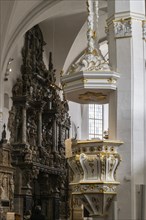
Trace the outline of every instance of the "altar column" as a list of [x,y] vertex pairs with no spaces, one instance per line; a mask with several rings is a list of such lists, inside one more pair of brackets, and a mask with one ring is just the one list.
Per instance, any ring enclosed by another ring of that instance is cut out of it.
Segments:
[[118,220],[136,219],[136,184],[144,184],[145,151],[144,147],[146,144],[146,137],[144,140],[144,136],[146,133],[146,126],[144,126],[145,116],[146,118],[145,110],[146,110],[144,97],[146,97],[146,82],[145,75],[144,44],[145,38],[144,33],[143,22],[145,19],[145,1],[134,0],[124,1],[108,0],[108,18],[107,22],[108,28],[109,50],[109,55],[110,63],[114,70],[120,73],[120,78],[118,82],[118,87],[117,92],[112,94],[110,98],[110,109],[109,138],[114,138],[122,140],[124,143],[123,147],[119,149],[119,153],[122,157],[123,161],[119,169],[119,175],[118,179],[120,180],[121,184],[119,188],[118,198],[118,205],[119,215]]
[[53,144],[53,149],[52,149],[55,153],[56,150],[56,146],[57,148],[56,143],[57,139],[56,141],[57,137],[56,139],[56,134],[57,130],[56,132],[57,127],[56,122],[56,115],[53,119],[53,126],[52,130],[53,128],[52,132]]
[[26,143],[27,139],[26,130],[27,129],[26,122],[26,106],[23,106],[22,109],[22,143]]
[[[1,70],[0,83],[0,135],[2,133],[3,127],[3,122],[4,124],[3,119],[3,115],[4,101],[4,83],[3,79],[4,79],[3,73]],[[1,140],[1,136],[0,138]]]

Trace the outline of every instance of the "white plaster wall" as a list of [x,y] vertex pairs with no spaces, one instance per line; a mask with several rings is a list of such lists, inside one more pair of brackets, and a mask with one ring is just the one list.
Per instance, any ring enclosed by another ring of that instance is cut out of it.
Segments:
[[[145,131],[146,131],[146,42],[144,42],[144,53],[145,57],[144,72],[144,85],[145,93],[144,98],[145,102],[144,100],[145,106],[144,110],[145,114],[145,118],[144,121],[145,125],[144,123]],[[146,184],[146,132],[145,133],[145,138],[144,136],[145,144],[145,172],[144,170],[145,178],[145,186]]]
[[77,133],[76,139],[81,139],[81,124],[82,120],[81,113],[81,105],[73,102],[69,101],[69,114],[71,117],[71,126],[72,124],[70,131],[70,138],[75,138],[75,134]]
[[103,110],[103,117],[104,121],[103,126],[103,131],[108,131],[109,129],[109,104],[105,104]]
[[77,14],[73,15],[63,16],[60,18],[56,18],[49,20],[47,20],[41,23],[40,26],[44,36],[44,38],[47,44],[46,47],[46,53],[49,54],[50,50],[53,54],[53,60],[54,68],[56,69],[56,73],[57,83],[59,82],[60,78],[60,73],[63,68],[64,63],[75,38],[83,24],[86,18],[86,13],[80,13],[82,14]]
[[[20,69],[22,62],[21,50],[23,46],[24,42],[24,38],[21,38],[15,48],[14,53],[13,53],[11,58],[13,58],[14,59],[10,65],[8,66],[13,70],[11,71],[8,77],[8,81],[4,81],[3,79],[3,88],[4,86],[3,94],[6,93],[9,95],[9,109],[4,107],[4,94],[3,97],[3,102],[2,106],[3,116],[3,124],[7,124],[5,125],[7,126],[9,114],[9,110],[11,109],[12,103],[12,98],[11,100],[12,94],[12,88],[15,83],[17,78],[20,77]],[[7,138],[9,141],[10,134],[8,130],[7,131]]]
[[81,125],[81,138],[82,140],[86,140],[89,139],[89,109],[88,104],[82,104],[81,107],[81,120],[82,118]]
[[[144,111],[144,115],[145,113],[144,120],[144,124],[145,134],[144,138],[145,144],[145,171],[144,169],[145,180],[144,182],[146,186],[146,41],[143,41],[144,58],[145,62],[144,60],[144,92],[145,90],[144,95],[144,104],[145,102]],[[146,0],[145,2],[145,18],[146,16]],[[145,199],[146,201],[146,198]]]
[[121,76],[119,80],[118,86],[117,97],[118,102],[117,105],[117,139],[121,139],[124,143],[119,149],[119,153],[122,157],[122,161],[119,167],[118,172],[118,179],[120,182],[120,184],[118,192],[118,201],[119,215],[119,219],[131,219],[131,165],[132,161],[131,160],[131,152],[132,148],[131,143],[132,138],[131,129],[131,122],[132,124],[131,117],[131,81],[130,77],[131,69],[131,63],[129,59],[130,59],[131,55],[131,44],[130,39],[126,40],[127,39],[123,39],[121,43],[121,40],[117,41],[117,60],[118,72],[119,70]]

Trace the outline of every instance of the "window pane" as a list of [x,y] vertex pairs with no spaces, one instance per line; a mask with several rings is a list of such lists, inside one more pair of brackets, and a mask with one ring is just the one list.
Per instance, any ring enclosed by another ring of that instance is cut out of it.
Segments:
[[89,134],[94,134],[94,119],[89,119]]
[[94,135],[89,135],[89,139],[93,139],[94,137]]
[[103,131],[102,124],[102,119],[103,121],[102,114],[103,116],[102,111],[103,110],[102,105],[92,104],[90,104],[89,107],[89,138],[91,139],[95,138],[99,138],[102,139],[102,135]]
[[90,105],[89,106],[89,118],[94,118],[94,105],[92,104]]
[[100,139],[102,139],[102,135],[95,135],[95,138]]
[[100,105],[96,106],[95,107],[95,118],[98,119],[102,119],[102,106],[98,106]]

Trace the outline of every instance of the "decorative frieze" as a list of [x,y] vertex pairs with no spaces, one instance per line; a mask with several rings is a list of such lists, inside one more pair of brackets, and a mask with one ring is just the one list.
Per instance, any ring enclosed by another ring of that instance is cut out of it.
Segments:
[[94,183],[94,181],[90,182],[86,182],[88,183],[80,182],[81,183],[80,185],[76,184],[70,185],[72,186],[72,190],[73,194],[76,194],[81,192],[88,193],[92,193],[90,192],[98,194],[103,193],[109,193],[116,194],[117,185],[119,184],[117,181],[116,185],[114,182],[107,185],[108,184],[100,183]]
[[125,19],[115,20],[113,21],[114,25],[114,30],[115,38],[119,38],[130,37],[132,36],[132,25],[131,18],[127,18]]

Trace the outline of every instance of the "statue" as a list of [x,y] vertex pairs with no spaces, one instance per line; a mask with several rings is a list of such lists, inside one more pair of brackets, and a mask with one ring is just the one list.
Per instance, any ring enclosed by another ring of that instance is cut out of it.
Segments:
[[8,187],[7,176],[4,176],[3,179],[1,186],[1,200],[9,200],[8,195]]
[[24,158],[25,162],[32,162],[32,151],[30,147],[31,146],[26,146],[25,151],[24,149],[25,157]]
[[9,192],[10,206],[10,210],[13,210],[14,206],[13,200],[14,198],[14,183],[13,176],[11,176],[9,180],[9,185],[10,189],[9,187]]
[[28,143],[32,146],[36,146],[36,140],[37,130],[37,126],[33,117],[30,117],[28,120],[27,129],[27,133]]
[[2,137],[2,141],[6,140],[6,132],[5,128],[6,130],[6,125],[4,123],[3,128]]
[[9,110],[9,115],[7,127],[11,134],[10,141],[11,142],[15,141],[14,140],[14,133],[15,119],[15,109],[13,105],[10,111]]

